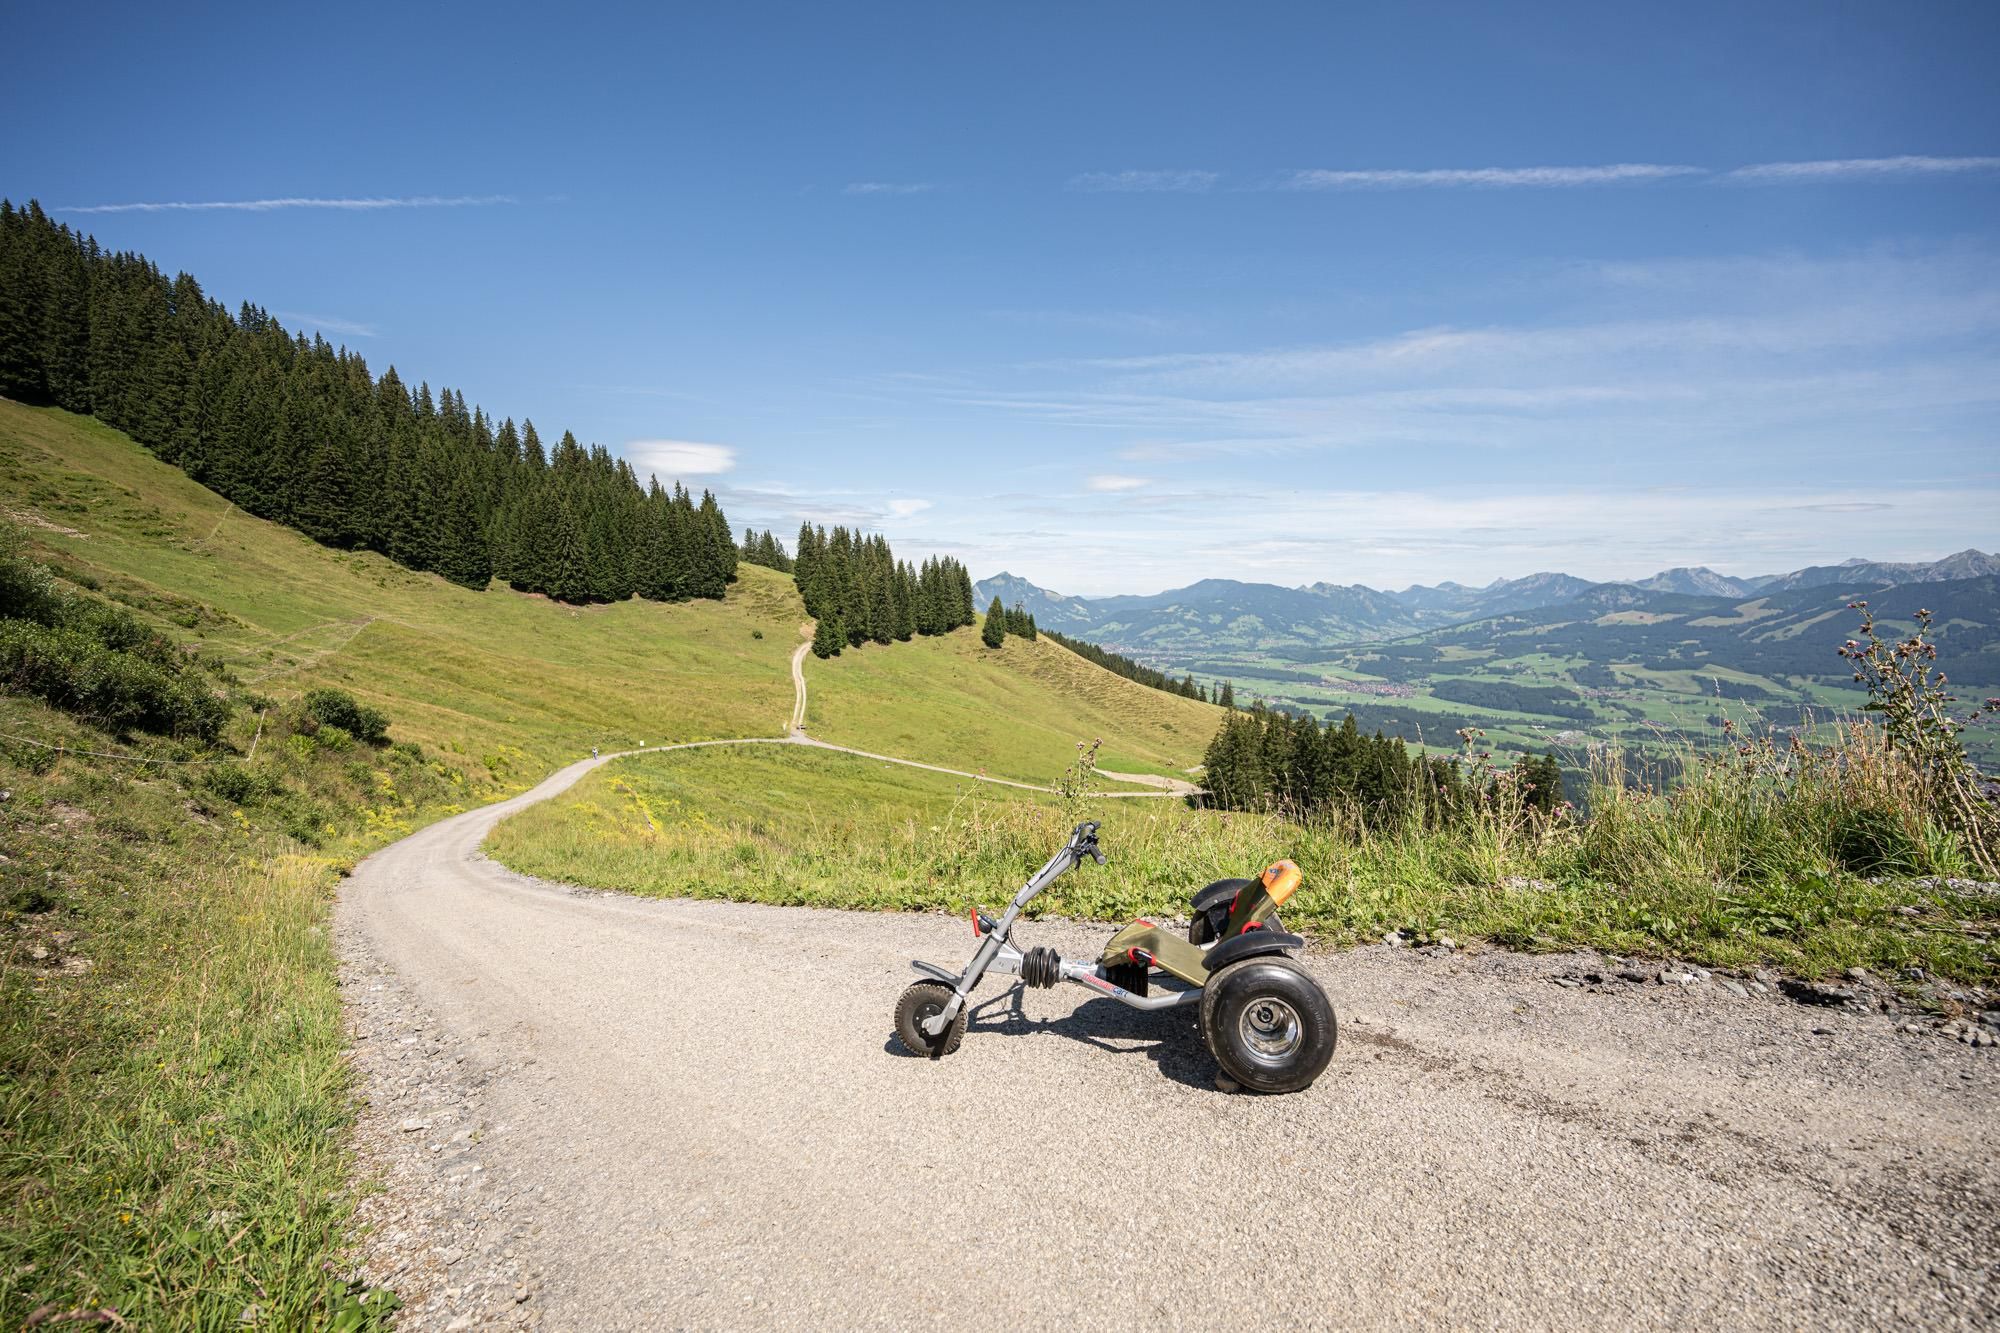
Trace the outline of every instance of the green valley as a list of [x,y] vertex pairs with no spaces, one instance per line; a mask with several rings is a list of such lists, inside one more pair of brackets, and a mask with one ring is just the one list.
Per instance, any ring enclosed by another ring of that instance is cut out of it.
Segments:
[[[1718,740],[1725,720],[1740,729],[1810,730],[1866,704],[1836,650],[1859,622],[1849,603],[1867,599],[1887,633],[1910,634],[1919,608],[1932,611],[1940,664],[1969,708],[2000,691],[2000,583],[1989,557],[1970,551],[1929,566],[1854,565],[1800,571],[1754,593],[1720,596],[1556,580],[1498,587],[1463,624],[1410,633],[1407,616],[1353,631],[1306,623],[1295,612],[1300,603],[1326,599],[1325,591],[1198,586],[1171,603],[1180,610],[1174,635],[1144,628],[1133,638],[1117,619],[1075,632],[1171,673],[1233,683],[1238,700],[1336,719],[1351,711],[1365,731],[1381,730],[1434,750],[1455,750],[1461,729],[1479,728],[1491,744],[1512,752],[1566,751],[1578,765],[1587,746],[1609,743],[1652,752]],[[1015,580],[1014,594],[1057,624],[1131,615],[1122,599],[1038,601]],[[2000,728],[1968,730],[1966,740],[1983,762],[2000,761]],[[1256,607],[1287,593],[1295,631],[1276,631]],[[1198,613],[1190,608],[1197,590],[1209,598]],[[1493,612],[1509,600],[1535,604]]]

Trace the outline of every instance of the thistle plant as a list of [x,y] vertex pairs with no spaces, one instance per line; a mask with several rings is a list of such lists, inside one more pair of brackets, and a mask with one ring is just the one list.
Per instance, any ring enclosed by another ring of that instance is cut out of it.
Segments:
[[1077,756],[1066,768],[1055,784],[1054,789],[1062,800],[1066,819],[1072,823],[1081,818],[1088,798],[1096,782],[1096,757],[1102,742],[1101,738],[1095,738],[1086,745],[1082,740],[1076,743]]
[[1930,637],[1931,613],[1926,608],[1915,611],[1913,634],[1893,641],[1882,636],[1866,599],[1848,603],[1861,617],[1858,638],[1850,638],[1836,651],[1853,666],[1853,678],[1870,695],[1865,710],[1879,715],[1888,748],[1911,767],[1924,807],[1945,819],[1967,839],[1976,860],[1991,874],[2000,864],[2000,815],[1987,785],[1965,752],[1961,731],[2000,710],[2000,698],[1990,698],[1962,715],[1953,715],[1959,698],[1948,690],[1949,677],[1935,668],[1938,652]]

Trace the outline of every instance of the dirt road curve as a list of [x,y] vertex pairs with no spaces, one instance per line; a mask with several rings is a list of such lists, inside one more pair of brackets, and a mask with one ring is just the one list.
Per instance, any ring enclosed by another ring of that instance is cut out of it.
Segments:
[[803,671],[804,660],[811,647],[812,626],[810,622],[801,629],[809,640],[797,646],[790,660],[791,675],[795,690],[795,701],[786,732],[791,735],[801,734],[806,724],[807,687]]
[[[1370,949],[1314,960],[1344,1022],[1340,1055],[1308,1094],[1270,1099],[1212,1091],[1213,1067],[1185,1016],[1140,1015],[1072,988],[1024,993],[988,985],[961,1052],[937,1064],[893,1053],[889,1017],[912,955],[955,963],[971,941],[955,919],[640,900],[527,881],[476,855],[495,820],[576,780],[582,762],[522,797],[437,824],[361,863],[338,913],[369,1108],[361,1143],[390,1189],[370,1204],[369,1274],[404,1293],[408,1327],[650,1328],[1272,1326],[1972,1327],[1994,1320],[2000,1229],[1993,1128],[2000,1120],[2000,1063],[1987,1052],[1895,1032],[1890,1022],[1698,988],[1614,983],[1602,994],[1552,983],[1578,961]],[[1101,932],[1043,924],[1023,936],[1080,953]]]

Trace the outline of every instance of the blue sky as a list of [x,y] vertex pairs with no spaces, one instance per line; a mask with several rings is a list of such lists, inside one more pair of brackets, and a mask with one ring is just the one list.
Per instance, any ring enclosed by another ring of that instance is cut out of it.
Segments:
[[2000,544],[2000,14],[1992,4],[1102,5],[666,6],[590,12],[544,7],[42,7],[10,17],[9,131],[0,142],[0,190],[280,316],[554,435],[565,428],[719,494],[733,520],[793,531],[802,517],[884,530],[901,551],[956,553],[981,577],[1005,568],[1067,593],[1147,592],[1212,575],[1283,582],[1481,582],[1546,569],[1624,578],[1687,562],[1748,574],[1853,556],[1917,558]]

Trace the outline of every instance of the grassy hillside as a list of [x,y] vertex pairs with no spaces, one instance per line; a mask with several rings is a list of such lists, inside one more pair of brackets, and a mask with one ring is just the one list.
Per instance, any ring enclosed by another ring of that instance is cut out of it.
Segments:
[[838,658],[808,661],[808,730],[819,739],[1023,781],[1050,783],[1074,759],[1076,742],[1103,739],[1098,764],[1109,770],[1177,775],[1197,763],[1224,716],[1220,708],[1141,686],[1091,664],[1051,641],[1008,637],[1000,649],[985,648],[976,629],[966,628],[947,636],[845,653]]
[[160,620],[183,639],[226,657],[245,684],[276,698],[320,683],[345,687],[397,719],[396,737],[495,762],[496,775],[510,788],[593,745],[781,733],[792,701],[787,660],[804,616],[789,577],[747,564],[725,602],[571,607],[498,588],[475,593],[370,554],[335,551],[240,511],[114,431],[89,419],[0,400],[0,490],[7,508],[59,565],[87,574],[110,596]]

